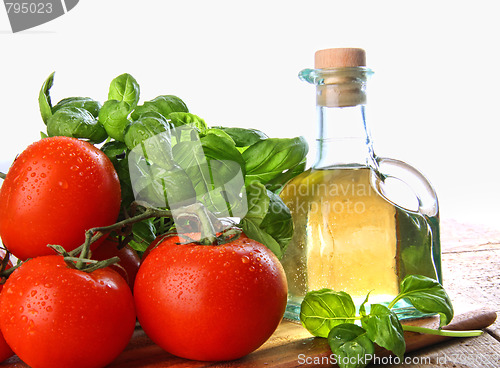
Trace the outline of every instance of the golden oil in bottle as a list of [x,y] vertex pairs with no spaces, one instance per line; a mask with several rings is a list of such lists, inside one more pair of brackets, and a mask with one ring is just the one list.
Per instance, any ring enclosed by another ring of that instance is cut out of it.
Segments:
[[[367,127],[365,107],[366,100],[365,89],[366,78],[371,72],[365,65],[365,51],[358,49],[329,49],[316,52],[316,69],[303,70],[301,78],[317,86],[317,105],[320,135],[318,141],[318,158],[313,167],[291,180],[282,190],[280,196],[291,211],[295,228],[294,235],[282,260],[288,281],[289,293],[286,318],[298,319],[302,300],[307,292],[324,288],[348,292],[358,306],[370,295],[370,303],[389,303],[398,293],[401,280],[408,274],[419,274],[441,280],[438,209],[437,200],[433,188],[418,171],[401,161],[377,157],[374,153],[371,138]],[[408,209],[390,200],[391,196],[388,178],[395,178],[410,185],[418,198],[416,209]],[[418,313],[402,301],[400,305],[400,318],[417,317]]]

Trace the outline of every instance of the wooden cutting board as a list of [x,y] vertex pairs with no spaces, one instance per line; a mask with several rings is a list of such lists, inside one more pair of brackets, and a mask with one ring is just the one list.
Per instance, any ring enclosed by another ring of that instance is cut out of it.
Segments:
[[[136,329],[130,343],[124,352],[108,367],[121,368],[147,368],[174,367],[193,368],[203,367],[222,368],[237,367],[241,368],[250,367],[288,368],[301,366],[301,359],[319,357],[329,357],[331,353],[326,339],[312,337],[300,324],[284,320],[272,336],[261,348],[241,359],[229,362],[205,362],[191,361],[175,357],[164,351],[150,340],[139,326]],[[452,330],[461,330],[482,329],[492,324],[496,318],[496,313],[488,309],[462,308],[461,311],[456,311],[455,316],[451,324],[445,328]],[[406,352],[409,352],[450,339],[446,337],[405,332],[405,338],[407,346]],[[429,318],[403,322],[409,324],[432,328],[437,328],[439,321],[437,316]],[[29,367],[16,357],[12,358],[0,365],[0,367],[13,368]],[[391,353],[379,348],[376,355],[385,356]],[[331,367],[331,363],[323,365],[313,365],[317,367]]]

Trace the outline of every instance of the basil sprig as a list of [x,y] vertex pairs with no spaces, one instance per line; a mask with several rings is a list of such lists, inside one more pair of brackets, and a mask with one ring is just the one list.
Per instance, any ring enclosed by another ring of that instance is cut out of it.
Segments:
[[[183,100],[174,95],[161,95],[151,100],[140,103],[140,86],[132,75],[125,73],[114,78],[109,85],[108,98],[103,104],[88,97],[66,97],[53,106],[50,93],[54,83],[54,72],[44,81],[39,94],[40,115],[47,126],[47,134],[41,132],[42,137],[61,135],[83,139],[95,144],[105,142],[100,149],[110,158],[120,179],[123,208],[128,208],[135,199],[147,200],[158,207],[170,208],[173,203],[189,204],[193,200],[201,202],[218,217],[241,218],[237,224],[247,236],[266,245],[278,258],[282,257],[293,234],[293,223],[290,211],[278,195],[284,184],[305,170],[308,145],[303,137],[287,138],[271,138],[259,130],[234,127],[209,126],[204,119],[191,113]],[[137,251],[144,251],[154,237],[172,229],[173,223],[162,219],[146,221],[133,227],[131,244]]]
[[[373,357],[375,349],[375,344],[392,352],[402,360],[406,347],[404,336],[404,331],[408,331],[454,337],[466,337],[482,335],[481,330],[465,331],[446,331],[441,328],[450,323],[454,314],[451,300],[443,287],[436,280],[420,275],[408,275],[401,283],[400,292],[387,306],[380,304],[371,304],[367,314],[365,306],[368,301],[369,294],[359,309],[359,314],[355,313],[356,308],[349,294],[325,289],[308,292],[303,301],[301,307],[300,319],[304,327],[315,336],[327,338],[331,349],[335,355],[340,368],[362,368],[368,365]],[[438,330],[421,327],[402,325],[393,309],[396,303],[402,299],[408,300],[418,311],[428,314],[438,314],[440,318],[440,325]]]

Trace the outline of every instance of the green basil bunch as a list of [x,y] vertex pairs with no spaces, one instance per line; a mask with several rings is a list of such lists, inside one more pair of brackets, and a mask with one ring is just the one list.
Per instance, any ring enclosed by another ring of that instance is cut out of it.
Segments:
[[[293,224],[290,212],[278,195],[281,188],[287,181],[305,169],[308,146],[304,138],[270,138],[260,130],[232,127],[210,126],[200,117],[190,112],[185,102],[175,95],[165,94],[140,104],[140,86],[133,76],[127,73],[119,75],[111,81],[108,92],[108,99],[101,105],[98,101],[85,97],[72,97],[63,99],[52,107],[50,93],[54,80],[54,72],[43,83],[39,96],[39,105],[42,118],[47,126],[47,136],[63,135],[86,140],[94,144],[105,142],[100,148],[111,160],[119,176],[122,192],[122,204],[126,209],[137,197],[153,201],[156,205],[169,208],[174,204],[185,204],[193,200],[202,201],[209,211],[221,216],[240,217],[238,225],[250,237],[268,246],[280,259],[293,235]],[[170,229],[173,224],[159,218],[134,225],[131,246],[143,251],[155,236]],[[232,182],[233,188],[228,189],[227,182]],[[234,179],[238,177],[243,177],[241,183]]]

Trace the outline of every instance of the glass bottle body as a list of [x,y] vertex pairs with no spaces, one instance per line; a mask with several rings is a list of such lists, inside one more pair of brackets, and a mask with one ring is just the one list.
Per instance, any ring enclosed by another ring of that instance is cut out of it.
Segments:
[[[295,228],[294,235],[282,260],[288,280],[289,298],[285,317],[298,320],[300,311],[300,305],[307,292],[324,288],[348,292],[359,307],[370,291],[370,303],[389,303],[398,293],[401,280],[408,274],[419,274],[441,280],[439,234],[437,203],[429,198],[419,199],[416,208],[410,209],[399,205],[393,200],[388,178],[399,169],[406,173],[401,180],[410,182],[409,166],[399,161],[377,158],[373,152],[370,135],[365,122],[364,93],[364,80],[358,78],[357,87],[352,85],[352,78],[347,83],[350,91],[358,91],[345,106],[338,106],[343,87],[336,91],[337,100],[328,102],[324,95],[330,93],[324,88],[318,88],[318,108],[320,135],[318,142],[318,158],[313,167],[291,180],[282,190],[280,196],[291,211]],[[400,318],[419,317],[418,313],[403,301],[396,306]],[[433,190],[423,178],[417,174],[417,181],[424,180],[423,185],[427,191],[419,189],[432,198]],[[382,173],[381,169],[388,170],[389,176]]]

